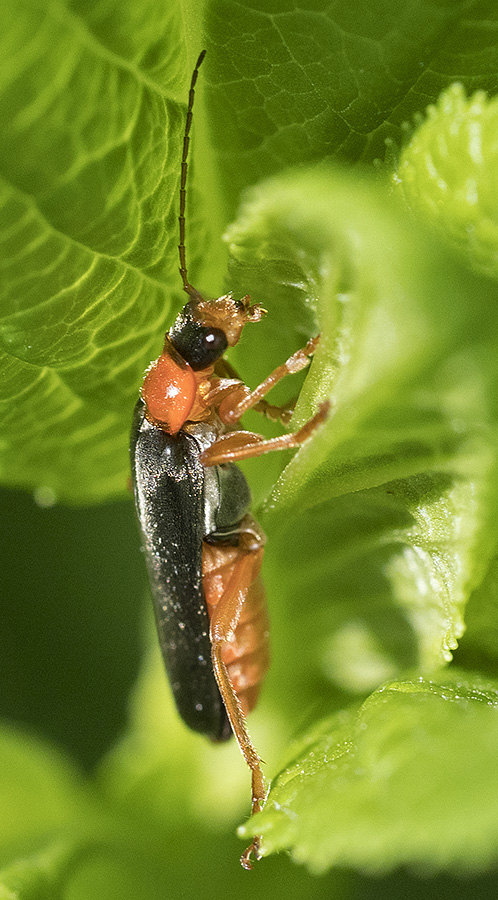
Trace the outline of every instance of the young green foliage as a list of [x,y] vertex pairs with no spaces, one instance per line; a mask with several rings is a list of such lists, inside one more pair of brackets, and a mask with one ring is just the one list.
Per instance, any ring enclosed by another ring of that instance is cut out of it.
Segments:
[[498,121],[498,99],[489,99],[482,90],[468,98],[462,85],[456,82],[442,94],[435,106],[429,107],[426,121],[418,128],[410,142],[401,155],[395,180],[410,205],[438,228],[438,233],[454,244],[473,266],[498,278],[498,151],[496,140]]
[[[303,422],[319,399],[332,395],[334,406],[328,421],[313,441],[291,460],[275,486],[267,505],[268,524],[286,514],[287,529],[281,542],[300,549],[289,552],[289,564],[301,590],[306,579],[315,586],[314,618],[322,606],[342,602],[334,585],[349,580],[350,615],[359,618],[362,596],[366,607],[375,583],[385,582],[382,594],[403,610],[420,643],[419,663],[425,671],[449,658],[463,629],[462,610],[470,589],[482,576],[496,542],[497,473],[495,452],[498,327],[495,303],[498,295],[496,284],[466,272],[403,216],[403,210],[362,180],[324,172],[317,174],[294,173],[256,191],[229,234],[232,258],[231,274],[235,285],[255,279],[264,304],[270,305],[279,289],[272,274],[272,266],[280,276],[287,265],[286,302],[298,305],[302,296],[313,299],[323,338],[295,414]],[[331,524],[340,521],[336,549],[331,544]],[[316,542],[321,531],[328,535],[320,547]],[[411,663],[406,646],[404,666]]]
[[498,734],[498,684],[456,672],[428,681],[417,679],[389,683],[372,694],[359,709],[341,713],[320,723],[288,751],[284,768],[275,779],[264,811],[240,830],[246,841],[251,834],[262,834],[267,853],[287,847],[297,861],[304,861],[317,873],[337,863],[379,873],[399,864],[417,865],[425,873],[444,866],[461,873],[483,868],[496,860],[496,836],[498,824],[498,777],[495,763]]

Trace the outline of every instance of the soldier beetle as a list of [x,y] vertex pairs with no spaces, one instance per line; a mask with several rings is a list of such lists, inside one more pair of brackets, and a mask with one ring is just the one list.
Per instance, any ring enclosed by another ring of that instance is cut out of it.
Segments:
[[[196,80],[206,51],[201,53],[195,67],[190,86],[182,153],[179,224],[180,275],[189,300],[166,335],[162,354],[148,367],[134,414],[131,439],[132,472],[135,500],[149,572],[160,644],[176,705],[186,725],[215,741],[226,741],[233,733],[252,775],[252,814],[261,810],[266,796],[260,758],[247,731],[246,716],[254,707],[269,663],[268,620],[265,594],[260,575],[265,536],[250,512],[251,497],[247,481],[234,462],[276,450],[297,447],[310,437],[328,413],[327,403],[297,432],[269,439],[238,427],[243,414],[251,408],[287,422],[292,410],[269,405],[264,397],[284,376],[306,368],[319,340],[316,336],[251,391],[223,357],[226,349],[236,345],[246,324],[259,322],[265,311],[247,296],[235,301],[230,294],[208,301],[189,283],[185,255],[185,205],[189,140]],[[244,868],[251,868],[251,855],[258,859],[260,840],[256,838],[240,859]]]

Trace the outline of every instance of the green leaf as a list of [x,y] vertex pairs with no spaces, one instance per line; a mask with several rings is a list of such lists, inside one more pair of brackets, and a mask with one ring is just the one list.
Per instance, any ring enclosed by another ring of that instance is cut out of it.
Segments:
[[337,157],[351,161],[385,158],[386,140],[400,143],[404,125],[458,75],[469,90],[493,88],[497,68],[496,9],[492,1],[443,3],[385,0],[373,12],[367,0],[332,7],[323,0],[292,10],[286,2],[235,4],[220,0],[206,4],[205,32],[202,36],[199,4],[142,2],[105,6],[61,0],[50,2],[5,0],[0,9],[0,203],[1,207],[0,406],[4,425],[0,450],[0,476],[5,484],[36,488],[41,497],[86,502],[121,494],[126,488],[128,422],[144,368],[160,350],[162,332],[181,300],[177,267],[177,202],[184,109],[189,75],[200,48],[207,45],[208,56],[199,82],[189,184],[188,239],[190,276],[200,286],[220,293],[226,253],[219,239],[224,225],[234,216],[242,188],[289,165]]
[[286,167],[331,158],[352,161],[384,160],[387,144],[400,145],[406,124],[457,77],[469,89],[497,90],[498,52],[498,18],[495,0],[451,0],[435,4],[429,0],[377,0],[374,7],[368,0],[334,4],[319,0],[295,6],[284,0],[234,3],[228,0],[208,4],[206,25],[209,44],[220,63],[210,74],[208,101],[215,149],[220,160],[221,184],[232,217],[242,189]]
[[461,872],[477,871],[496,861],[498,854],[498,777],[495,761],[498,736],[498,685],[454,672],[428,682],[421,679],[393,682],[373,693],[359,709],[345,712],[321,722],[290,749],[285,766],[273,782],[264,811],[240,830],[241,835],[263,834],[265,853],[287,848],[295,859],[319,873],[334,865],[357,866],[366,871],[378,873],[397,865],[421,866],[427,872],[441,867]]
[[3,125],[0,141],[0,185],[2,257],[0,335],[1,394],[4,446],[2,475],[4,483],[47,488],[58,498],[89,501],[124,491],[128,474],[127,438],[131,413],[145,365],[158,351],[171,305],[171,289],[179,290],[176,262],[177,224],[170,200],[176,192],[184,116],[175,92],[185,101],[189,65],[176,55],[165,61],[159,36],[174,23],[171,39],[178,30],[178,9],[158,10],[156,4],[143,5],[125,25],[112,16],[100,20],[97,10],[77,13],[61,2],[16,4],[8,1],[0,14],[1,33],[0,114]]
[[498,177],[498,152],[495,139],[498,120],[498,99],[489,100],[482,90],[468,99],[461,84],[457,83],[442,94],[436,106],[429,106],[427,121],[419,127],[401,156],[395,180],[410,205],[436,227],[476,268],[498,278],[498,203],[497,199]]
[[[403,209],[366,181],[332,172],[290,174],[256,189],[229,233],[232,282],[258,296],[277,322],[298,324],[315,311],[323,336],[296,409],[296,425],[302,424],[321,400],[330,395],[333,405],[328,423],[289,461],[266,505],[264,522],[273,540],[273,552],[281,553],[279,574],[269,591],[290,593],[287,615],[300,638],[316,649],[309,657],[330,674],[327,658],[335,657],[335,679],[345,688],[364,677],[343,660],[348,673],[337,670],[337,639],[344,645],[356,623],[370,631],[380,654],[387,652],[380,671],[392,675],[393,658],[399,668],[419,663],[426,670],[449,658],[463,629],[462,614],[471,589],[481,580],[496,545],[497,460],[495,450],[497,420],[496,392],[498,337],[497,290],[494,283],[472,275],[403,215]],[[399,617],[409,623],[419,647],[418,661]],[[300,598],[310,593],[315,598],[312,624]],[[245,341],[257,359],[257,340],[252,331]],[[270,326],[264,344],[274,356]]]

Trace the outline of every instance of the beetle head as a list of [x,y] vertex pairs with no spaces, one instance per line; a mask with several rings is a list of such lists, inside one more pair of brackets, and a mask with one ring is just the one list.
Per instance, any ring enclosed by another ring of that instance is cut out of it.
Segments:
[[169,339],[175,348],[192,368],[197,371],[208,367],[221,357],[227,348],[235,345],[238,341],[245,323],[259,321],[265,312],[259,304],[250,305],[250,297],[246,296],[239,300],[234,300],[230,294],[213,300],[205,300],[197,293],[185,306],[175,321],[169,333]]

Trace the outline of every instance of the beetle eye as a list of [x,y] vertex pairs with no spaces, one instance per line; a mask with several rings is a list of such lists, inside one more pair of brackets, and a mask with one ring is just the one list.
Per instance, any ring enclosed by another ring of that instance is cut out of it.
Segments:
[[177,350],[189,365],[195,370],[200,370],[211,365],[222,356],[228,345],[227,338],[221,329],[206,327],[195,321],[185,321],[177,331],[174,327],[170,333],[170,339]]
[[211,329],[206,328],[204,331],[203,342],[206,354],[213,356],[213,362],[222,355],[227,348],[228,344],[227,339],[224,333],[221,329],[209,328]]

